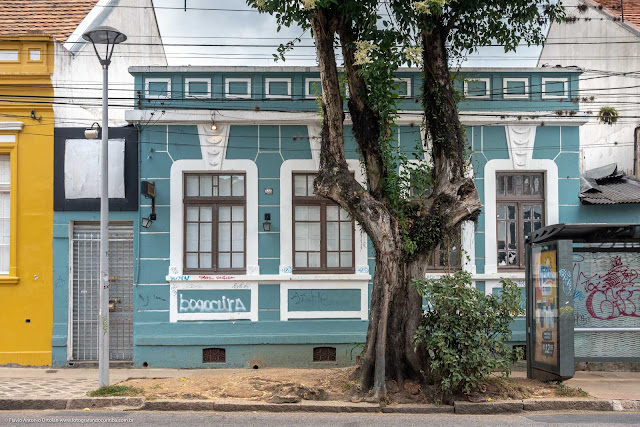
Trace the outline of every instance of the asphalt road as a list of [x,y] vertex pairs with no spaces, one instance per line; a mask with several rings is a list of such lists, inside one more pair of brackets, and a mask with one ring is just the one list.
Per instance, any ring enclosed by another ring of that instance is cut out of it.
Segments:
[[130,425],[146,427],[185,426],[247,427],[262,426],[292,427],[315,426],[331,427],[424,426],[462,426],[466,427],[479,426],[516,426],[531,425],[538,426],[551,425],[574,426],[619,426],[640,425],[640,413],[553,413],[522,415],[471,416],[463,415],[411,415],[389,414],[328,414],[306,413],[287,414],[267,413],[171,412],[126,412],[40,411],[18,412],[10,411],[4,412],[0,411],[0,426],[71,424],[75,426],[126,426]]

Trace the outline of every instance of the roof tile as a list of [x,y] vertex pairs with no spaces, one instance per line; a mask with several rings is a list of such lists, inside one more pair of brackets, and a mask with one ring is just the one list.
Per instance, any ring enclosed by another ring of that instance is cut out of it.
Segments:
[[[638,29],[640,29],[640,0],[623,0],[622,5],[624,9],[624,22],[633,26]],[[592,0],[597,4],[603,7],[604,11],[615,17],[622,18],[621,0]]]

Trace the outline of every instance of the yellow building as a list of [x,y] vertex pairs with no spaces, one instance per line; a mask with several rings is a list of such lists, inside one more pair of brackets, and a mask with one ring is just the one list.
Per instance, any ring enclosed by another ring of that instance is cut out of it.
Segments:
[[54,93],[51,81],[54,59],[53,37],[34,34],[0,35],[0,364],[51,365],[52,301],[53,156],[54,121],[52,103]]

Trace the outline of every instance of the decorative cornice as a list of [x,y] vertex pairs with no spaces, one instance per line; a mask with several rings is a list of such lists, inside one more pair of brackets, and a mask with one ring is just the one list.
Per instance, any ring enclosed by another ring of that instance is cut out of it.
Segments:
[[0,131],[22,131],[24,124],[25,123],[17,121],[15,122],[0,122]]
[[218,125],[216,130],[211,130],[211,124],[198,124],[198,132],[202,154],[202,156],[208,169],[215,170],[220,170],[225,159],[230,127],[229,125]]

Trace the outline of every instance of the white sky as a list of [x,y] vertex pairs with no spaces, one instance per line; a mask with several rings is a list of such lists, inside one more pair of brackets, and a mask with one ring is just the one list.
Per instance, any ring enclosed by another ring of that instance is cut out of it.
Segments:
[[[187,10],[183,9],[185,0],[153,0],[168,59],[170,65],[247,65],[264,66],[283,65],[282,62],[274,63],[272,55],[280,43],[284,43],[303,34],[300,28],[283,28],[278,34],[275,18],[265,14],[261,14],[247,6],[245,0],[186,0]],[[535,67],[541,47],[522,47],[515,53],[505,54],[502,47],[486,47],[470,57],[462,66],[521,67]],[[287,55],[286,65],[316,65],[314,47],[297,47]],[[170,46],[172,44],[237,45],[233,46]],[[312,46],[310,35],[305,33],[301,45]],[[218,8],[240,10],[238,11],[198,10],[198,8],[213,9]]]

